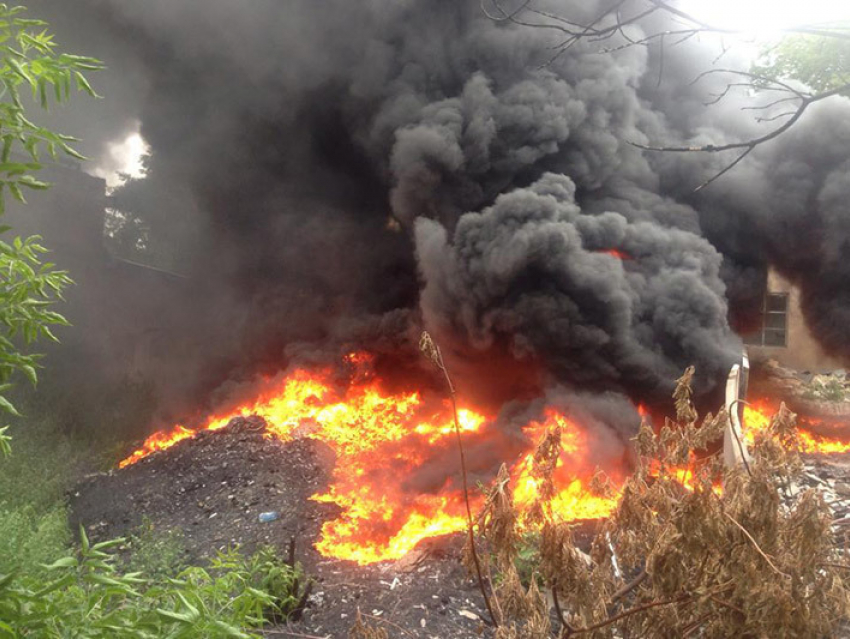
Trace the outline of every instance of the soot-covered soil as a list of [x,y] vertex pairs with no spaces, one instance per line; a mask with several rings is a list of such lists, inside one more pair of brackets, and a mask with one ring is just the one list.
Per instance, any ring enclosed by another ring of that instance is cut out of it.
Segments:
[[[261,419],[236,419],[223,430],[202,433],[126,468],[88,477],[71,494],[73,524],[81,523],[96,541],[130,534],[146,521],[157,531],[182,531],[189,562],[202,562],[229,545],[240,544],[247,553],[264,544],[274,545],[286,557],[290,539],[296,539],[296,557],[316,582],[303,618],[295,627],[277,628],[268,636],[286,637],[288,632],[321,637],[346,637],[359,609],[370,623],[383,624],[391,636],[459,638],[487,636],[481,620],[486,616],[475,582],[471,581],[459,561],[463,538],[462,534],[425,542],[403,560],[362,567],[350,562],[325,558],[314,549],[323,521],[335,515],[337,507],[312,501],[308,497],[326,488],[334,465],[333,453],[325,445],[306,438],[285,443],[263,436]],[[258,522],[259,513],[278,510],[281,518],[268,524]]]

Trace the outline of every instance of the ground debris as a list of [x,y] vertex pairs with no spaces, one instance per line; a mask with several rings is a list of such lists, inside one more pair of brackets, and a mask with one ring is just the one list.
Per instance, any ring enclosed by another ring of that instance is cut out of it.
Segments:
[[[447,613],[461,606],[483,616],[483,602],[478,601],[476,588],[459,562],[464,535],[427,540],[403,560],[364,567],[320,556],[313,546],[320,535],[322,523],[336,514],[336,507],[308,499],[327,486],[333,469],[333,452],[323,444],[305,436],[288,442],[265,437],[261,418],[235,418],[225,429],[202,433],[121,470],[89,476],[69,494],[74,527],[81,522],[96,541],[127,535],[148,520],[155,530],[183,532],[187,563],[201,563],[228,546],[238,544],[249,552],[265,544],[274,545],[285,558],[291,538],[296,540],[297,559],[316,582],[301,622],[285,627],[303,635],[347,637],[359,610],[381,612],[367,618],[368,623],[391,636],[477,639],[480,621]],[[277,520],[259,523],[259,514],[274,511],[280,514]],[[287,636],[269,632],[270,637]]]

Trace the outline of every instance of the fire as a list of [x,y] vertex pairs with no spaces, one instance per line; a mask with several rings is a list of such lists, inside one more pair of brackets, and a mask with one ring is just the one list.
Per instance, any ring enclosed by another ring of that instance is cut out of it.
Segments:
[[123,468],[134,463],[151,454],[160,450],[164,450],[185,439],[191,438],[196,432],[177,425],[173,430],[166,432],[162,432],[156,433],[148,438],[144,443],[142,447],[134,452],[128,457],[119,463],[119,468]]
[[[850,442],[823,436],[810,431],[811,422],[803,419],[799,421],[797,434],[801,452],[811,454],[833,454],[850,452]],[[744,407],[745,439],[752,445],[756,434],[766,430],[775,411],[769,407],[768,402],[760,401]]]
[[[137,450],[119,464],[121,469],[205,430],[219,430],[235,417],[257,415],[267,420],[267,436],[282,439],[311,438],[326,444],[337,456],[328,489],[311,496],[315,501],[339,506],[339,514],[323,524],[322,535],[316,546],[321,554],[365,564],[401,558],[424,539],[464,530],[467,524],[465,505],[460,483],[453,408],[450,402],[438,397],[426,397],[418,391],[388,393],[373,372],[370,355],[356,352],[345,359],[351,373],[348,383],[341,383],[331,370],[295,370],[282,378],[265,380],[255,398],[209,418],[200,430],[191,430],[182,425],[153,435]],[[482,444],[517,455],[511,473],[515,504],[520,512],[527,512],[536,502],[540,486],[533,470],[533,445],[553,427],[560,429],[562,450],[554,472],[556,494],[552,502],[552,512],[565,521],[601,518],[610,515],[619,502],[618,488],[603,496],[591,489],[593,446],[587,431],[555,408],[546,408],[541,419],[529,423],[522,429],[527,438],[525,449],[494,426],[494,418],[468,405],[457,409],[458,424],[467,446]],[[804,453],[850,452],[850,443],[811,433],[804,424],[799,433]],[[751,444],[757,432],[766,430],[773,412],[765,402],[745,407],[746,438]],[[680,468],[667,470],[671,478],[693,491],[693,468]],[[476,491],[471,498],[473,510],[480,508],[482,496]],[[621,486],[623,478],[614,476],[612,485]]]
[[[233,417],[259,415],[267,421],[267,434],[285,441],[300,437],[319,440],[332,449],[337,459],[328,489],[311,497],[318,502],[335,504],[341,510],[336,517],[324,523],[317,549],[324,555],[366,564],[403,557],[423,539],[464,530],[467,524],[465,505],[459,481],[459,463],[452,406],[446,399],[424,397],[419,392],[387,393],[372,372],[370,356],[358,353],[345,358],[352,372],[350,383],[340,385],[330,370],[296,370],[279,380],[267,380],[254,399],[208,419],[200,430],[222,429]],[[586,487],[594,469],[586,466],[590,445],[585,431],[551,408],[540,422],[531,422],[525,429],[529,449],[542,433],[556,423],[562,430],[563,452],[555,474],[559,491],[553,503],[555,511],[566,520],[606,517],[615,507],[618,499],[596,496]],[[516,451],[517,443],[493,427],[493,418],[467,406],[458,408],[458,423],[465,442],[471,445],[484,441],[497,446]],[[182,425],[150,437],[142,447],[120,463],[121,469],[196,434]],[[526,509],[534,500],[537,488],[530,472],[531,453],[521,455],[513,470],[518,506]],[[481,496],[472,495],[472,509],[479,508]],[[434,485],[434,475],[443,478]]]
[[[586,433],[572,421],[551,408],[546,410],[542,422],[533,421],[523,430],[536,443],[553,425],[560,428],[562,453],[557,461],[554,476],[555,484],[559,489],[552,501],[552,513],[565,521],[608,517],[616,507],[620,496],[608,497],[595,494],[580,477],[592,477],[593,469],[587,466],[589,447]],[[515,485],[513,496],[515,504],[520,511],[527,510],[538,498],[539,485],[532,473],[533,453],[528,453],[514,469]]]

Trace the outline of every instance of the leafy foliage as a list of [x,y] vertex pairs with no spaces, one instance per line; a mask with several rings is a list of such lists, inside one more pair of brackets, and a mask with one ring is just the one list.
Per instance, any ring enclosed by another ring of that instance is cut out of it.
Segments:
[[[4,211],[7,192],[20,202],[25,203],[24,190],[44,190],[50,186],[34,177],[42,167],[39,154],[46,152],[55,160],[60,153],[83,159],[70,145],[75,139],[34,124],[26,115],[21,92],[29,88],[33,100],[47,110],[52,100],[59,103],[68,99],[73,89],[97,96],[83,73],[103,68],[101,63],[91,58],[60,53],[42,21],[23,17],[24,8],[0,3],[0,216]],[[49,263],[42,263],[42,256],[46,251],[37,235],[27,238],[0,239],[0,379],[0,411],[15,415],[19,413],[7,397],[13,375],[20,372],[34,384],[37,379],[38,356],[28,352],[28,347],[39,338],[56,339],[50,327],[68,324],[61,315],[51,310],[52,304],[71,281],[67,273],[56,269]],[[9,436],[3,427],[0,431],[0,452],[9,454]],[[9,232],[9,226],[1,226],[0,236]]]
[[[848,593],[841,571],[845,569],[831,532],[832,513],[818,491],[795,489],[795,478],[802,471],[794,415],[783,406],[767,430],[757,436],[749,465],[727,469],[711,446],[721,435],[728,420],[724,411],[700,421],[690,401],[690,369],[682,378],[675,396],[679,423],[668,420],[658,433],[644,421],[634,442],[638,455],[637,469],[623,487],[618,508],[600,530],[588,555],[573,544],[570,524],[559,520],[544,502],[538,510],[542,518],[518,522],[506,481],[495,481],[482,516],[484,534],[493,549],[492,560],[500,578],[492,600],[500,618],[497,639],[545,639],[552,636],[625,637],[830,637],[848,609]],[[517,537],[510,529],[520,524],[540,534],[539,555],[535,569],[551,593],[561,626],[553,629],[548,605],[533,578],[526,587],[520,579]],[[559,437],[549,434],[538,450],[543,475]]]
[[805,84],[818,93],[829,91],[850,84],[850,41],[838,38],[795,35],[784,38],[774,45],[764,50],[752,71],[758,75],[779,80],[796,80]]
[[130,551],[130,555],[126,566],[129,572],[141,572],[152,578],[158,578],[171,577],[185,568],[185,558],[186,550],[184,537],[181,530],[158,530],[153,522],[148,517],[143,517],[142,523],[129,535],[127,545]]
[[175,638],[218,637],[247,638],[257,636],[244,630],[261,628],[269,616],[286,617],[300,602],[297,589],[301,570],[283,563],[267,548],[248,558],[235,549],[220,553],[208,568],[189,567],[174,578],[149,579],[141,572],[120,573],[115,566],[112,550],[124,543],[125,539],[116,539],[92,545],[81,528],[81,547],[77,555],[66,556],[45,567],[49,572],[48,578],[38,579],[13,573],[0,575],[0,637],[18,638],[23,636],[109,638],[118,636],[145,639],[163,637]]

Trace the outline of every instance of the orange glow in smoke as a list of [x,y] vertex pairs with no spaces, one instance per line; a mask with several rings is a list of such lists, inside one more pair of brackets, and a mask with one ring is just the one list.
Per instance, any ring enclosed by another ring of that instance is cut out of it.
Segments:
[[632,260],[633,258],[632,256],[618,249],[610,248],[612,249],[605,249],[598,252],[609,255],[621,260]]

